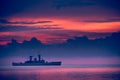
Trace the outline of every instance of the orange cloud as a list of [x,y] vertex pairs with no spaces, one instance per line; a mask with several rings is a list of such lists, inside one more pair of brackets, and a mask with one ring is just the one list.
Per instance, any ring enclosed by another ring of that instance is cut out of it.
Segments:
[[[28,30],[19,31],[11,32],[13,31],[9,32],[10,31],[4,32],[0,32],[0,36],[16,36],[25,37],[21,39],[18,39],[19,42],[22,42],[24,40],[29,40],[33,37],[35,37],[42,41],[44,43],[53,43],[62,42],[66,40],[68,38],[76,36],[81,36],[81,32],[80,34],[79,31],[82,32],[93,32],[100,33],[109,32],[113,32],[120,31],[120,23],[119,21],[113,22],[86,22],[82,21],[82,18],[80,21],[73,19],[74,20],[70,19],[66,19],[58,18],[60,19],[54,18],[26,18],[20,17],[22,18],[11,18],[7,20],[10,22],[12,22],[12,24],[8,23],[6,24],[2,24],[2,26],[8,26],[10,28],[9,26],[20,27],[24,26],[30,28],[28,27],[37,28],[35,27],[39,28],[43,28],[39,30],[40,29],[33,30],[31,29],[27,31]],[[51,34],[50,34],[55,27],[56,29],[56,31],[54,30],[54,34],[56,34],[57,31],[58,33],[57,29],[58,27],[58,30],[62,30],[67,31],[65,32],[60,31],[59,34],[62,34],[60,35],[53,35],[53,33]],[[41,21],[52,21],[50,22],[40,23],[36,23]],[[1,42],[0,44],[6,44],[6,42]],[[72,34],[71,31],[71,30],[74,31]],[[63,35],[64,35],[64,34],[67,36],[60,36]],[[76,30],[77,32],[76,34],[75,32]],[[65,33],[69,33],[67,34]],[[15,22],[17,23],[14,23]],[[31,24],[28,24],[29,23]]]
[[39,23],[33,24],[11,24],[14,26],[25,26],[32,27],[30,26],[34,27],[32,26],[37,27],[42,27],[40,26],[45,27],[47,27],[47,25],[51,27],[57,27],[62,28],[66,30],[78,30],[82,31],[95,32],[112,32],[119,31],[120,29],[120,24],[119,20],[118,22],[102,22],[104,23],[100,22],[102,23],[91,22],[91,23],[89,22],[77,21],[70,19],[60,19],[46,18],[40,18],[42,19],[36,18],[24,18],[26,19],[22,18],[21,19],[15,18],[17,19],[11,19],[10,21],[22,22],[20,21],[25,22],[23,21],[28,22],[32,22],[43,21],[47,20],[48,21],[52,21],[52,23],[47,23],[43,24]]

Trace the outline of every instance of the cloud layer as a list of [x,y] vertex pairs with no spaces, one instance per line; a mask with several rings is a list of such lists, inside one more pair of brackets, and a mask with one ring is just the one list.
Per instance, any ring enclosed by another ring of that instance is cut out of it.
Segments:
[[40,40],[41,38],[43,42],[49,42],[47,43],[56,42],[62,42],[66,40],[67,38],[71,38],[75,36],[81,36],[85,35],[92,39],[100,37],[104,37],[110,33],[120,31],[120,9],[119,11],[120,5],[119,6],[120,1],[118,0],[29,0],[10,0],[12,1],[6,0],[1,0],[0,3],[0,36],[15,36],[24,37],[24,39],[28,39],[27,40],[34,36],[38,38]]

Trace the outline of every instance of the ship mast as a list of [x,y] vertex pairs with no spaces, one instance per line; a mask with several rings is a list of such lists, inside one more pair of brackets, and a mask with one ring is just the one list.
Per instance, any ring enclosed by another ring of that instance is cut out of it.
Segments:
[[29,59],[29,61],[32,61],[32,57],[34,56],[30,56]]
[[38,55],[38,60],[41,61],[41,55]]

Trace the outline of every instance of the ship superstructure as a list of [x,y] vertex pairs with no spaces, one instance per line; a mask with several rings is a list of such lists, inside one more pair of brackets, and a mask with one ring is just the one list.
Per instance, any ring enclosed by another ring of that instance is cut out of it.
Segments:
[[49,62],[44,60],[41,56],[42,55],[38,55],[38,58],[33,58],[33,56],[29,56],[29,60],[26,61],[22,63],[22,62],[17,63],[15,62],[12,63],[13,66],[60,66],[61,65],[61,61]]

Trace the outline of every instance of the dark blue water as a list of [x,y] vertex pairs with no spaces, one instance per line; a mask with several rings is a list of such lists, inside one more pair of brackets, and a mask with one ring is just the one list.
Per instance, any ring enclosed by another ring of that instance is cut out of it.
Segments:
[[74,67],[1,67],[0,74],[0,80],[120,80],[120,68],[106,67],[80,67],[82,68]]

